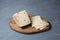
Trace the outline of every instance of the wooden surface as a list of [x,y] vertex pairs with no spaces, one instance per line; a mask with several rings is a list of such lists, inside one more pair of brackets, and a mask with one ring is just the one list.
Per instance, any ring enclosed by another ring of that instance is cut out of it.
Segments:
[[[31,24],[26,26],[22,28],[21,28],[17,25],[16,24],[13,19],[11,19],[10,24],[10,28],[14,30],[15,31],[22,33],[28,33],[26,34],[36,33],[43,32],[49,30],[51,26],[49,25],[42,30],[38,30],[31,26]],[[49,23],[50,24],[47,20],[43,19],[45,21]],[[31,15],[30,16],[31,18]]]

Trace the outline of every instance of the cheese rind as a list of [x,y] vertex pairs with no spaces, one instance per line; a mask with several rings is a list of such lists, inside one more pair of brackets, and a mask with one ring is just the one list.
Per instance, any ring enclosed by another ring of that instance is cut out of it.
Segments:
[[49,25],[48,23],[42,20],[40,16],[33,16],[32,18],[31,16],[32,23],[32,27],[36,27],[34,28],[39,29],[41,30],[45,28],[45,27]]
[[31,23],[31,22],[27,13],[24,9],[23,11],[16,13],[13,15],[13,19],[19,27],[22,27],[27,25]]

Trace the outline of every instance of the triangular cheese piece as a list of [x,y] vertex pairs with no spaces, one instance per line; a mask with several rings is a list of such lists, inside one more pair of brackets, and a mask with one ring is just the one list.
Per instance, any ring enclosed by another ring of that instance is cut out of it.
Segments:
[[36,27],[34,28],[39,29],[41,30],[45,28],[45,27],[49,25],[50,24],[42,20],[40,16],[33,16],[32,18],[31,16],[32,23],[32,27]]

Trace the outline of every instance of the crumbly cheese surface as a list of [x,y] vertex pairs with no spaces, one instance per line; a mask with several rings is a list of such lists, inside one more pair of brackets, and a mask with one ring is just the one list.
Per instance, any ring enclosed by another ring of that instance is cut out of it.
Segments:
[[32,27],[36,27],[34,28],[39,29],[41,30],[43,29],[48,25],[50,25],[48,23],[42,20],[40,16],[34,16],[31,18],[32,22]]
[[28,15],[26,11],[25,10],[14,14],[13,17],[14,22],[15,21],[18,26],[22,27],[31,23],[31,22]]

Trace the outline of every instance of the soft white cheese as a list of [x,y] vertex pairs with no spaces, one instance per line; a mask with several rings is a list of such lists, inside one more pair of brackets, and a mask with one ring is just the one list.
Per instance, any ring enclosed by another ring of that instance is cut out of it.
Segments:
[[32,26],[33,27],[37,28],[35,29],[40,29],[40,30],[44,29],[47,25],[50,25],[48,23],[42,20],[40,16],[33,16],[32,18],[31,16]]
[[27,25],[31,23],[30,19],[26,11],[24,9],[23,11],[16,13],[13,15],[13,19],[19,27],[22,27]]

